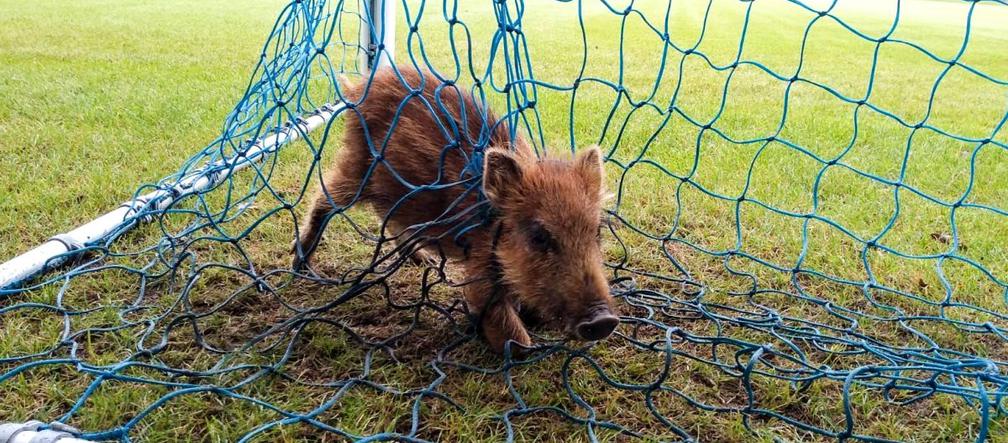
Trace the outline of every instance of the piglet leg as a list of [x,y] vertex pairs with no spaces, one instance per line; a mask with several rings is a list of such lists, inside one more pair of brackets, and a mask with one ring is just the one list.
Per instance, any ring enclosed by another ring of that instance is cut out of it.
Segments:
[[[531,345],[531,340],[513,305],[505,301],[490,306],[482,317],[482,331],[490,347],[497,353],[503,353],[507,341],[511,340],[526,347]],[[521,353],[519,348],[512,344],[512,353]]]
[[[471,312],[473,312],[480,323],[480,328],[491,349],[499,354],[504,352],[505,345],[509,339],[523,346],[531,346],[531,339],[524,325],[510,296],[490,278],[482,278],[470,282],[464,286],[465,298]],[[512,344],[512,353],[520,353],[520,348]]]

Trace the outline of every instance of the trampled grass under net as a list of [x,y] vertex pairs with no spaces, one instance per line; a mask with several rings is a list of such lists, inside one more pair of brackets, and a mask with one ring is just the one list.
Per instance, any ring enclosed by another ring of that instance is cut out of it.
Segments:
[[[610,440],[638,437],[654,440],[961,440],[1008,436],[1008,192],[1008,60],[982,21],[1008,8],[1003,1],[936,4],[894,3],[862,15],[840,3],[764,2],[488,2],[484,5],[412,0],[398,3],[397,66],[427,69],[491,106],[537,149],[571,150],[596,142],[605,150],[612,200],[605,238],[607,265],[622,321],[614,336],[589,348],[539,331],[536,349],[521,359],[491,355],[471,328],[452,267],[404,263],[383,223],[356,205],[332,217],[313,271],[292,272],[290,246],[306,200],[339,148],[342,94],[337,77],[368,81],[358,57],[358,35],[371,19],[356,2],[299,0],[285,6],[267,40],[246,92],[224,123],[221,136],[162,181],[141,187],[135,195],[172,187],[191,176],[223,177],[220,184],[160,209],[155,201],[126,222],[148,221],[76,251],[71,262],[17,288],[0,291],[0,410],[4,419],[64,421],[94,439],[296,439],[446,441],[519,439]],[[917,7],[955,11],[925,33],[902,31]],[[256,139],[296,130],[301,140],[247,159]],[[338,114],[314,132],[303,133],[303,118],[321,113]],[[249,169],[231,174],[237,163],[252,163]]]

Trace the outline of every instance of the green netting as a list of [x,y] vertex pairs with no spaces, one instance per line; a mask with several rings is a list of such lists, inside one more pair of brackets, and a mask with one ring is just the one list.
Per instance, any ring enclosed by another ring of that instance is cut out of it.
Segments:
[[[872,12],[858,15],[843,2],[526,2],[516,0],[470,3],[412,0],[398,4],[397,66],[427,69],[491,106],[540,152],[601,144],[615,198],[608,208],[607,263],[623,320],[615,335],[591,348],[541,332],[535,349],[522,359],[490,355],[470,326],[451,268],[403,263],[381,222],[355,206],[332,217],[315,271],[295,274],[289,267],[296,218],[339,146],[340,117],[234,175],[229,168],[199,169],[206,164],[240,157],[257,139],[283,131],[318,109],[343,109],[338,77],[368,81],[358,55],[360,30],[372,29],[370,15],[357,2],[298,0],[283,7],[244,94],[224,123],[220,137],[163,180],[141,187],[135,195],[171,187],[193,173],[227,177],[220,185],[156,211],[156,201],[130,219],[150,221],[126,235],[120,232],[73,252],[74,262],[2,294],[0,378],[8,413],[73,424],[95,439],[233,438],[266,440],[335,437],[349,440],[570,439],[731,440],[761,438],[887,441],[1004,437],[1008,390],[1008,232],[1005,39],[986,19],[1005,15],[1005,2],[859,4]],[[955,26],[931,24],[929,7]]]

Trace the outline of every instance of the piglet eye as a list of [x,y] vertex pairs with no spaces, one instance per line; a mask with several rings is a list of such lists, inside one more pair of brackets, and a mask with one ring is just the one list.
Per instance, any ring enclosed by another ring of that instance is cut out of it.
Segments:
[[534,224],[531,228],[529,234],[529,241],[532,248],[541,252],[547,252],[554,249],[555,242],[554,242],[551,234],[546,228],[539,224]]

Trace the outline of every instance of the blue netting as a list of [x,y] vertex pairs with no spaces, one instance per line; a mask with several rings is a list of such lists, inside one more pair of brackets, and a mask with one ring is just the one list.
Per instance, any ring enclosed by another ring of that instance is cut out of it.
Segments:
[[[489,2],[482,11],[456,2],[406,1],[399,6],[397,65],[430,70],[497,109],[515,133],[541,149],[599,143],[607,153],[613,199],[607,241],[613,289],[624,318],[615,336],[590,349],[542,335],[539,347],[522,360],[488,355],[470,327],[450,270],[440,265],[405,266],[380,221],[354,209],[333,216],[318,272],[293,273],[289,266],[295,218],[337,148],[340,117],[296,143],[251,159],[252,169],[232,175],[230,166],[200,169],[223,159],[240,159],[255,140],[293,128],[318,109],[337,109],[343,98],[338,79],[369,80],[357,53],[386,49],[357,44],[372,20],[358,2],[300,0],[283,7],[244,95],[226,120],[220,137],[161,182],[141,187],[135,195],[171,187],[192,174],[225,175],[222,184],[167,207],[137,213],[121,231],[72,254],[76,261],[19,288],[0,291],[0,318],[6,351],[0,357],[0,382],[10,419],[56,420],[83,428],[88,439],[164,438],[175,423],[197,435],[230,422],[229,437],[275,439],[324,434],[355,440],[499,439],[569,431],[570,440],[623,438],[732,440],[748,436],[878,441],[935,438],[984,440],[996,432],[1004,436],[1008,389],[1008,256],[1004,248],[1008,213],[997,172],[1004,172],[1007,79],[969,60],[973,27],[981,8],[1004,9],[1004,1],[963,2],[958,47],[945,56],[898,33],[907,5],[895,4],[878,30],[846,17],[836,2],[813,6],[797,1],[773,7],[791,11],[778,19],[803,29],[792,64],[781,68],[750,54],[758,37],[747,32],[764,2],[686,4]],[[838,45],[866,45],[863,78],[830,77],[846,60],[815,70],[814,32],[837,27]],[[940,119],[943,90],[980,84],[998,91],[958,107],[976,107],[968,123]],[[906,50],[930,70],[925,92],[910,88],[917,75],[883,83],[885,52]],[[899,95],[925,94],[920,115],[900,111]],[[774,95],[773,118],[738,119],[738,113],[767,110],[756,98]],[[696,16],[697,32],[678,39],[675,14]],[[718,78],[715,88],[690,86],[700,71]],[[730,40],[729,57],[715,55],[710,41]],[[956,145],[954,158],[916,156]],[[881,168],[882,151],[895,153],[895,168]],[[640,45],[656,49],[645,61],[635,58]],[[722,22],[725,6],[738,14],[738,22]],[[696,95],[708,97],[709,110],[697,110]],[[124,236],[133,219],[151,221]],[[818,93],[818,108],[797,108]],[[756,105],[732,101],[743,94]],[[592,25],[611,18],[608,29]]]

